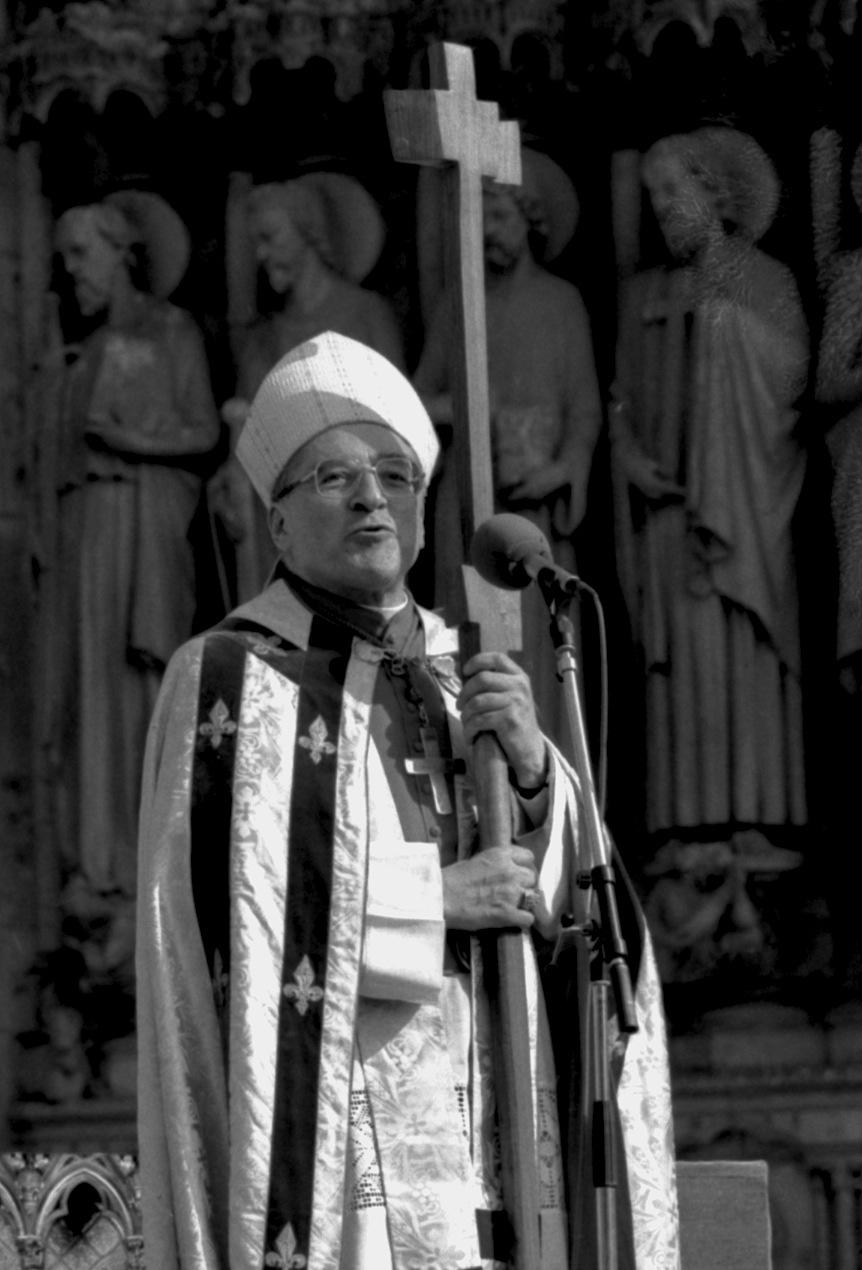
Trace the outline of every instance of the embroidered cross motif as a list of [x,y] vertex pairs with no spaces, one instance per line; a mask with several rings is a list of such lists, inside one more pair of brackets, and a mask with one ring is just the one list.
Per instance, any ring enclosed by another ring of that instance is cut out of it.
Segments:
[[219,748],[223,738],[236,732],[237,725],[230,717],[230,712],[223,699],[219,698],[209,713],[209,723],[202,723],[199,727],[198,731],[200,735],[209,739],[213,748]]
[[318,715],[310,726],[308,736],[299,737],[299,745],[309,750],[310,756],[315,765],[319,764],[324,755],[330,755],[336,753],[336,746],[327,740],[328,730],[322,716]]
[[280,1270],[303,1270],[307,1264],[307,1258],[296,1251],[297,1247],[297,1241],[291,1223],[287,1223],[276,1241],[276,1251],[267,1253],[265,1257],[265,1265]]
[[308,955],[305,954],[294,973],[295,984],[286,984],[283,989],[283,993],[286,998],[294,1003],[299,1015],[304,1016],[311,1004],[322,1000],[324,993],[322,988],[314,983],[315,977]]

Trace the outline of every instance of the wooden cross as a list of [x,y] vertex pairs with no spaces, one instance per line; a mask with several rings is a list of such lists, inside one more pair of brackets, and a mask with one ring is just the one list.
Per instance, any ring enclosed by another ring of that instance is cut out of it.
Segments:
[[[488,393],[481,182],[484,176],[503,184],[520,184],[520,149],[518,124],[501,122],[496,104],[476,100],[472,52],[467,48],[446,44],[429,49],[431,91],[390,91],[383,95],[393,154],[397,160],[441,167],[445,198],[445,281],[452,308],[453,455],[458,481],[464,560],[468,561],[473,532],[494,510]],[[494,1066],[501,1140],[503,1195],[513,1237],[509,1260],[516,1270],[538,1270],[541,1263],[537,1167],[523,944],[525,937],[518,930],[483,933],[482,957],[494,1028]],[[520,596],[485,584],[467,564],[463,566],[464,589],[444,599],[447,619],[460,627],[462,658],[488,647],[509,652],[520,646]],[[481,845],[492,846],[512,841],[511,798],[506,759],[493,734],[486,733],[474,741],[473,765]]]
[[[452,369],[455,449],[465,561],[475,529],[494,512],[487,372],[482,211],[482,177],[488,177],[502,184],[521,184],[519,130],[516,122],[500,122],[497,104],[476,100],[472,50],[443,43],[429,48],[432,90],[391,91],[385,94],[385,106],[393,154],[396,160],[443,168],[445,207],[445,274],[453,321],[452,347],[470,354],[456,356]],[[459,611],[453,614],[460,622],[466,615]]]

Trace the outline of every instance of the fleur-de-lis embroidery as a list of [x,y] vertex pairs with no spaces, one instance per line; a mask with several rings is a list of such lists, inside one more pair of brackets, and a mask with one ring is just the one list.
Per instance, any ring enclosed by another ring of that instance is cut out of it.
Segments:
[[280,647],[281,641],[278,635],[272,635],[265,637],[258,635],[249,636],[249,648],[259,656],[270,655],[287,656],[287,650]]
[[219,748],[223,737],[228,736],[236,732],[237,725],[230,717],[230,712],[223,699],[219,698],[209,713],[209,722],[202,723],[198,730],[200,735],[209,739],[213,748]]
[[303,1017],[311,1004],[322,1000],[324,993],[322,988],[314,982],[316,977],[307,954],[305,954],[294,973],[295,983],[285,985],[283,989],[284,997],[293,1002],[299,1014]]
[[265,1257],[265,1265],[280,1270],[303,1270],[307,1264],[307,1258],[296,1251],[297,1247],[297,1241],[291,1223],[287,1223],[275,1243],[276,1251],[267,1253]]
[[336,746],[327,740],[328,730],[322,716],[318,715],[309,728],[309,735],[299,737],[299,745],[309,750],[310,756],[315,765],[319,764],[323,756],[336,753]]

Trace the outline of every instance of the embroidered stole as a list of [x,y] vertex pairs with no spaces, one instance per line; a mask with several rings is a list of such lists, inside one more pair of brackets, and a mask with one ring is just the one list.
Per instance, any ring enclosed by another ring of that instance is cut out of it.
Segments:
[[[266,1246],[269,1265],[302,1265],[310,1242],[323,1011],[329,926],[337,767],[334,758],[339,731],[345,675],[352,645],[352,634],[320,618],[313,618],[307,651],[294,650],[290,670],[301,663],[289,831],[288,881],[284,920],[284,985],[279,1016]],[[192,820],[192,877],[198,918],[216,991],[230,967],[229,867],[233,773],[245,665],[254,626],[228,621],[206,641],[201,677]],[[264,631],[255,650],[282,674],[288,670],[276,646],[266,644]]]
[[300,681],[289,834],[288,884],[284,936],[284,978],[294,977],[283,989],[278,1032],[277,1081],[273,1125],[269,1210],[267,1222],[267,1250],[273,1248],[291,1227],[299,1249],[308,1250],[310,1240],[323,1016],[318,1004],[324,998],[330,914],[337,769],[335,744],[327,738],[339,736],[344,681],[352,645],[351,633],[315,617]]

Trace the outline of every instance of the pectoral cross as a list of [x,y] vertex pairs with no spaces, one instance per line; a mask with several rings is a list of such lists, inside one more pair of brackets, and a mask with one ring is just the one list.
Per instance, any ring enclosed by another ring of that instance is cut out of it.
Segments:
[[[397,160],[441,167],[446,201],[445,274],[452,309],[454,460],[458,479],[464,561],[468,560],[475,528],[494,513],[487,372],[482,214],[482,177],[513,186],[521,183],[518,124],[501,122],[496,104],[476,100],[472,51],[449,44],[429,48],[431,91],[388,91],[384,98],[393,154]],[[538,1190],[523,940],[519,930],[483,934],[482,953],[494,1027],[494,1066],[501,1134],[503,1195],[513,1235],[510,1263],[518,1270],[538,1270],[541,1263]],[[466,562],[462,567],[463,587],[443,600],[447,619],[460,627],[462,659],[481,649],[513,650],[519,646],[520,604],[519,593],[502,591],[486,584]],[[476,789],[480,842],[487,847],[512,841],[511,800],[506,759],[493,734],[485,732],[474,741],[472,766]]]
[[423,726],[420,732],[425,758],[408,758],[404,761],[407,772],[413,775],[423,775],[429,777],[435,810],[438,814],[445,815],[451,814],[453,810],[446,777],[465,770],[465,766],[462,760],[445,758],[441,755],[439,738],[435,729]]

